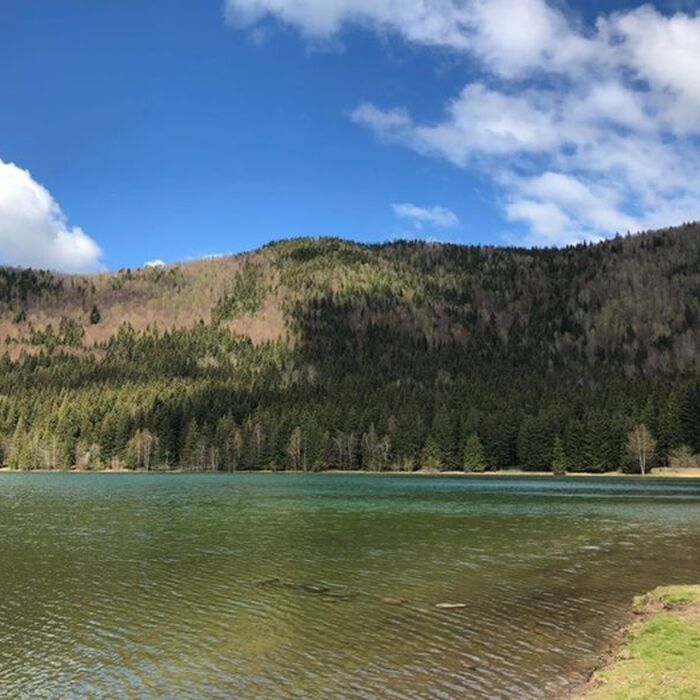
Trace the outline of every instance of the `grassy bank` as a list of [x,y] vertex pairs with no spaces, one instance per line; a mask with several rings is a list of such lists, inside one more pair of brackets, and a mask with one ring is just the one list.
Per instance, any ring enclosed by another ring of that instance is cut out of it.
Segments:
[[671,586],[661,587],[634,600],[635,612],[641,617],[629,630],[621,647],[610,659],[609,663],[597,672],[583,693],[583,697],[592,700],[687,700],[700,698],[700,586]]

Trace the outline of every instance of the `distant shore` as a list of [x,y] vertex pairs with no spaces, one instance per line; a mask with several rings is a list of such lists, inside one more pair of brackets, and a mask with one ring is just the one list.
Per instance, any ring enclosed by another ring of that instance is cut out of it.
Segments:
[[643,476],[641,474],[618,471],[602,472],[568,472],[564,475],[556,476],[552,472],[509,469],[480,472],[448,471],[434,471],[422,470],[411,472],[374,472],[359,470],[348,471],[344,470],[324,470],[319,474],[351,474],[360,475],[364,474],[405,476],[460,477],[472,478],[477,477],[500,477],[504,476],[521,477],[568,478],[598,478],[602,477],[625,478],[700,478],[700,469],[680,469],[658,468]]
[[160,469],[156,468],[151,470],[122,468],[118,469],[111,468],[90,470],[81,468],[61,469],[15,469],[7,467],[0,467],[0,473],[84,473],[107,474],[252,474],[274,474],[343,475],[394,476],[442,477],[487,478],[510,477],[563,478],[624,478],[647,479],[700,479],[700,468],[681,469],[657,468],[643,476],[639,474],[619,471],[601,472],[570,472],[562,476],[556,476],[551,472],[510,469],[479,472],[418,470],[413,472],[395,471],[385,471],[379,472],[359,470],[344,470],[330,469],[318,471],[282,470],[256,470],[222,471],[193,470],[185,468],[171,469]]

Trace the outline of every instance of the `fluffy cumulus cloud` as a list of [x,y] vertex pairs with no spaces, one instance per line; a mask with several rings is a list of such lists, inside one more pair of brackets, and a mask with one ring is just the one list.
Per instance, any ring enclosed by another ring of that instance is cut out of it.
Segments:
[[352,111],[351,119],[373,131],[381,140],[404,145],[424,155],[443,159],[459,167],[489,173],[500,189],[504,217],[527,231],[515,240],[535,245],[554,245],[626,231],[668,225],[700,217],[700,13],[682,12],[667,15],[650,5],[601,16],[589,27],[557,3],[541,0],[227,0],[228,19],[239,26],[252,26],[271,19],[292,26],[313,39],[330,39],[346,25],[353,24],[402,37],[405,41],[464,54],[481,74],[445,104],[442,117],[430,123],[416,120],[403,105],[364,103]]
[[441,206],[423,207],[410,203],[397,203],[391,205],[396,216],[411,223],[416,229],[421,229],[425,226],[440,229],[444,229],[453,228],[459,225],[459,220],[456,214],[449,209]]
[[80,272],[100,269],[101,248],[79,228],[69,228],[60,207],[45,188],[34,180],[28,171],[0,160],[0,263],[7,265],[50,269],[68,272]]

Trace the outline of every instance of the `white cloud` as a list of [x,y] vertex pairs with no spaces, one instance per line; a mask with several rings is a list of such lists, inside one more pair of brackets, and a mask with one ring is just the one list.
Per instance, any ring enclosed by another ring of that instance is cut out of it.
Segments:
[[155,259],[157,260],[148,261],[144,263],[144,267],[147,268],[156,268],[165,266],[165,262],[159,259]]
[[459,225],[459,220],[456,214],[448,208],[437,206],[427,208],[418,206],[411,203],[397,203],[391,205],[396,216],[402,219],[409,220],[416,228],[420,229],[425,225],[441,229],[453,228]]
[[[525,198],[521,198],[512,202],[507,206],[506,213],[510,220],[519,220],[528,223],[533,235],[523,243],[537,245],[549,245],[574,243],[581,236],[572,233],[573,223],[572,219],[564,212],[560,206],[552,202],[540,201]],[[562,240],[563,234],[567,238]]]
[[633,11],[615,14],[599,23],[600,30],[606,41],[616,49],[619,65],[632,71],[638,79],[646,83],[656,98],[665,103],[659,105],[661,113],[665,115],[670,126],[680,132],[697,132],[700,115],[700,82],[697,78],[700,61],[700,16],[681,13],[666,17],[647,4]]
[[327,39],[336,34],[345,23],[354,22],[373,27],[378,30],[396,32],[410,41],[428,45],[446,46],[462,50],[466,49],[469,39],[468,23],[472,12],[463,0],[225,0],[226,19],[235,26],[249,27],[271,18],[298,29],[306,36],[318,39]]
[[650,5],[598,17],[594,26],[585,26],[562,10],[562,4],[540,0],[226,0],[228,16],[235,24],[251,26],[273,18],[313,38],[332,39],[345,25],[354,24],[397,36],[416,44],[439,47],[469,56],[482,74],[445,105],[443,117],[433,122],[417,121],[404,106],[363,104],[349,114],[354,121],[372,130],[382,140],[402,144],[419,153],[444,159],[458,167],[486,171],[500,187],[505,218],[528,226],[524,241],[535,244],[553,244],[700,218],[700,13],[680,12],[667,16]]
[[45,268],[67,272],[81,272],[99,269],[102,252],[97,243],[77,227],[68,228],[65,217],[57,203],[46,189],[34,180],[28,171],[0,160],[0,263],[13,266]]
[[528,223],[531,233],[524,242],[534,245],[548,245],[576,243],[581,240],[597,240],[602,232],[633,230],[639,222],[620,211],[619,195],[609,187],[584,182],[570,175],[546,171],[543,175],[515,183],[511,200],[506,207],[507,219]]
[[589,52],[588,43],[583,39],[573,41],[566,31],[566,21],[560,13],[541,0],[475,0],[469,4],[472,15],[468,49],[496,74],[508,78],[517,77],[532,69],[552,64],[571,64],[587,59]]
[[560,146],[562,136],[557,127],[558,115],[539,103],[538,94],[513,96],[492,90],[479,82],[466,86],[458,98],[449,104],[444,119],[434,124],[415,124],[404,110],[382,111],[371,105],[362,105],[350,115],[354,121],[369,127],[384,139],[402,142],[421,152],[441,156],[460,166],[468,165],[473,156],[486,154],[493,155],[538,152]]
[[396,34],[413,43],[472,53],[496,72],[505,76],[511,76],[544,62],[572,65],[590,57],[593,53],[591,44],[584,37],[570,36],[564,16],[542,0],[225,0],[226,19],[236,27],[261,27],[266,20],[272,19],[298,30],[308,38],[327,39],[334,37],[345,25],[356,24],[381,32]]

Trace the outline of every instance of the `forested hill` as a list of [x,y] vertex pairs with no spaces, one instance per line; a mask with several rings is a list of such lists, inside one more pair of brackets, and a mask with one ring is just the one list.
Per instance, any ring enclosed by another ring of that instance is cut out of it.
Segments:
[[105,467],[223,469],[472,469],[512,467],[601,471],[631,466],[625,455],[626,434],[634,424],[646,424],[657,442],[657,458],[662,461],[682,445],[700,453],[700,225],[694,225],[558,250],[507,249],[401,242],[367,246],[331,239],[276,242],[250,254],[162,267],[85,276],[64,276],[26,270],[0,269],[0,337],[5,347],[0,374],[0,437],[3,463],[22,468]]

